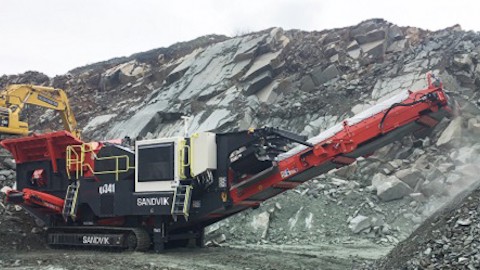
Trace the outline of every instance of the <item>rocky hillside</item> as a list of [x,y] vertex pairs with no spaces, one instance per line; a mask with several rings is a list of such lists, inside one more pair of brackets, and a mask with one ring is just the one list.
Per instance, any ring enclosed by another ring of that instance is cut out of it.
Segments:
[[[462,31],[459,26],[433,32],[411,27],[400,27],[376,18],[351,27],[313,32],[275,28],[236,37],[208,36],[191,41],[77,68],[64,75],[51,78],[37,72],[0,77],[0,87],[10,83],[30,83],[48,85],[66,89],[85,137],[94,140],[128,137],[147,138],[176,135],[183,132],[183,115],[192,116],[188,132],[211,130],[221,132],[268,125],[300,133],[311,137],[346,117],[356,114],[376,102],[406,89],[417,90],[426,87],[425,72],[432,71],[442,79],[448,92],[459,104],[462,115],[450,122],[442,122],[431,135],[423,138],[408,137],[377,152],[374,156],[313,180],[268,202],[259,208],[234,217],[210,228],[211,244],[216,245],[226,241],[231,244],[289,244],[352,243],[364,240],[389,247],[404,239],[442,204],[478,180],[480,144],[476,138],[480,132],[480,33]],[[39,132],[60,129],[60,118],[52,112],[30,108],[30,124]],[[0,170],[0,186],[6,185],[10,175],[2,180]]]
[[[10,83],[29,82],[50,85],[66,89],[70,96],[78,119],[87,137],[93,139],[117,138],[127,135],[131,137],[152,137],[176,134],[182,130],[182,115],[193,116],[189,131],[200,130],[224,131],[266,125],[272,125],[308,135],[317,134],[320,130],[333,124],[338,119],[352,114],[382,98],[403,89],[417,89],[425,86],[425,71],[433,70],[442,77],[448,89],[460,94],[474,94],[475,87],[480,84],[478,62],[478,34],[462,31],[457,27],[436,32],[430,32],[411,27],[402,28],[382,20],[369,20],[352,27],[317,32],[287,31],[276,28],[233,38],[210,36],[160,49],[111,60],[75,69],[65,75],[52,78],[33,72],[20,75],[0,77],[0,86]],[[30,121],[37,130],[59,129],[58,116],[48,112],[37,119],[33,112]]]

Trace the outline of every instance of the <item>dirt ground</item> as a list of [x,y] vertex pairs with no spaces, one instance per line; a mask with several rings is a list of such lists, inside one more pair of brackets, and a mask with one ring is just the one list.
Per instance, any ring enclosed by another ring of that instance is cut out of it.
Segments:
[[59,250],[47,249],[33,252],[25,251],[14,252],[10,251],[0,253],[0,269],[35,269],[50,270],[73,269],[167,269],[171,270],[196,269],[202,270],[213,269],[323,269],[327,270],[352,269],[366,261],[370,261],[385,255],[391,249],[387,247],[380,247],[366,241],[353,244],[333,245],[312,245],[304,246],[282,245],[259,245],[255,244],[238,246],[208,247],[201,249],[188,248],[168,250],[161,254],[152,253],[99,251],[83,250]]

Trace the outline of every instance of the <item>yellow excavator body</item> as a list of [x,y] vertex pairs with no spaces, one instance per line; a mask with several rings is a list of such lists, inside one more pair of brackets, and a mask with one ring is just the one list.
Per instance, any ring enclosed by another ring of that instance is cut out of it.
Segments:
[[27,104],[54,110],[59,112],[62,118],[65,130],[68,131],[78,138],[80,138],[81,134],[74,115],[69,103],[68,98],[64,90],[50,87],[24,84],[16,84],[7,86],[4,90],[0,91],[0,134],[19,135],[27,136],[30,132],[28,122],[20,120],[20,114]]

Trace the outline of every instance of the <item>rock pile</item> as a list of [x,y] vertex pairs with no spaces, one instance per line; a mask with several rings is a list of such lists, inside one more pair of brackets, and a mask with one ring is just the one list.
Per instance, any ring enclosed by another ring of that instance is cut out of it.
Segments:
[[480,269],[480,254],[478,248],[480,244],[479,240],[480,234],[480,213],[479,209],[480,201],[480,188],[476,190],[462,193],[451,204],[437,212],[428,219],[407,239],[390,252],[386,259],[378,263],[378,267],[385,269]]
[[[42,239],[42,236],[43,229],[37,225],[31,217],[27,215],[21,207],[8,204],[5,204],[5,200],[4,193],[0,192],[0,238],[3,244],[0,247],[0,252],[16,250],[27,250],[41,248],[45,248]],[[2,149],[0,151],[0,191],[5,187],[10,187],[14,186],[16,176],[15,169],[16,165],[10,155],[6,150]]]
[[[14,160],[9,152],[2,148],[0,148],[0,190],[4,187],[10,187],[14,186],[15,181],[16,177],[16,165]],[[4,196],[3,195],[0,191],[0,196]]]
[[[475,138],[466,136],[472,132],[465,127],[468,121],[461,117],[453,122],[443,124],[439,128],[432,131],[429,137],[422,138],[408,137],[394,144],[382,148],[373,156],[329,173],[311,181],[286,194],[266,203],[258,209],[233,218],[231,222],[226,222],[217,230],[233,242],[293,244],[300,243],[313,243],[317,241],[349,241],[360,238],[366,238],[376,243],[389,245],[395,244],[404,239],[439,207],[480,178],[474,174],[480,170],[479,162],[480,146]],[[447,145],[437,146],[438,137],[446,137],[445,133],[450,133],[452,124],[463,130],[463,138],[449,137]],[[262,227],[248,226],[239,227],[234,224],[256,224],[260,216],[269,214]],[[456,139],[463,146],[457,149],[450,146]],[[459,119],[463,119],[460,125],[454,124]]]

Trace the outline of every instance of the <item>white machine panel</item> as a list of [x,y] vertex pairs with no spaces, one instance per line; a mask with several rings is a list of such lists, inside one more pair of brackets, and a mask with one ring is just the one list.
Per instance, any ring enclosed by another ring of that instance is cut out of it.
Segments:
[[190,139],[191,151],[192,157],[190,166],[191,170],[191,175],[194,177],[208,170],[213,170],[217,168],[217,155],[216,136],[214,133],[206,132],[198,133],[192,135]]
[[180,174],[179,170],[180,166],[180,147],[184,138],[180,137],[174,137],[170,138],[165,138],[137,141],[135,145],[135,192],[146,192],[169,191],[173,191],[178,186],[180,178]]

